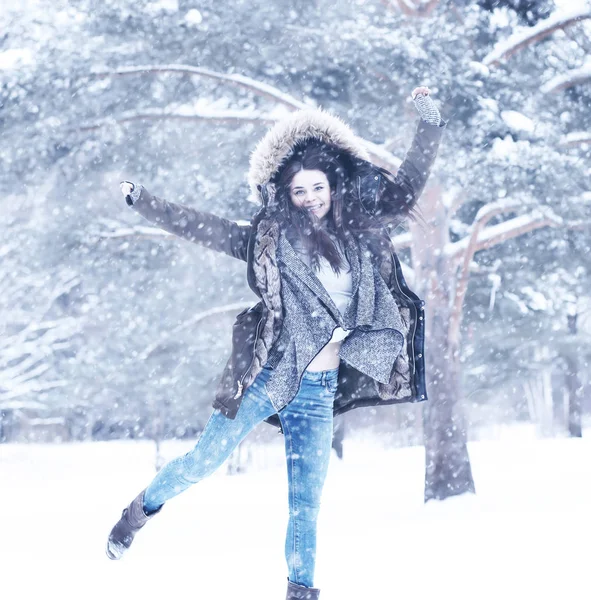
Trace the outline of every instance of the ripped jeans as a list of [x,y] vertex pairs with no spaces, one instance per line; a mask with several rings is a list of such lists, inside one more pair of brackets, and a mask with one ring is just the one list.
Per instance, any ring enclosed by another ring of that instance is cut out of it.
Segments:
[[[299,585],[312,587],[315,567],[317,520],[323,487],[330,459],[333,433],[333,403],[336,390],[338,369],[304,373],[298,393],[294,399],[278,413],[284,434],[288,476],[289,517],[285,546],[289,580]],[[267,395],[265,386],[271,371],[266,365],[246,391],[235,420],[229,419],[216,408],[211,416],[193,449],[165,465],[146,489],[144,497],[144,508],[147,514],[157,509],[165,502],[214,472],[222,465],[236,447],[256,425],[276,412]]]

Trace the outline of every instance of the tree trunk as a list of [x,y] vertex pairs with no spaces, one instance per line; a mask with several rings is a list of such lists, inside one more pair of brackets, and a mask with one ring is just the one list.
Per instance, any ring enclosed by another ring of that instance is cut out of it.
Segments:
[[442,500],[448,497],[468,492],[475,493],[475,489],[467,447],[467,435],[465,421],[458,402],[460,396],[459,383],[459,369],[457,363],[450,354],[446,337],[446,322],[435,316],[432,321],[433,325],[428,335],[430,351],[429,356],[428,400],[423,409],[425,456],[425,487],[424,498],[425,502],[433,499]]
[[555,434],[564,432],[567,428],[567,404],[568,400],[565,388],[563,384],[563,377],[561,373],[559,377],[552,374],[551,381],[551,390],[553,413],[553,419]]
[[567,360],[567,366],[566,385],[568,392],[568,431],[570,437],[582,437],[581,406],[581,398],[579,393],[581,388],[578,375],[578,367],[576,359],[572,357]]
[[161,448],[161,442],[160,438],[157,434],[154,440],[155,444],[155,469],[157,473],[161,470],[165,463],[162,453]]
[[[576,354],[570,353],[566,358],[566,363],[567,367],[566,376],[566,384],[568,403],[568,431],[570,437],[582,437],[582,388],[578,372],[578,360]],[[577,336],[577,313],[568,316],[568,327],[570,335]]]
[[475,491],[466,442],[467,438],[465,422],[459,405],[460,389],[459,338],[450,333],[451,312],[455,304],[452,300],[457,286],[457,274],[453,264],[447,259],[443,250],[449,242],[449,219],[444,205],[441,201],[441,189],[434,185],[423,192],[421,206],[427,222],[427,228],[411,224],[413,264],[416,278],[416,287],[419,295],[426,299],[425,314],[425,352],[428,400],[423,407],[424,442],[426,459],[424,502],[434,499],[442,500],[448,497]]
[[555,431],[554,410],[552,392],[551,361],[549,346],[541,345],[536,347],[535,356],[535,362],[544,366],[538,373],[537,378],[539,381],[539,392],[536,400],[538,407],[537,413],[538,435],[543,438],[549,438],[554,437]]
[[227,475],[236,475],[247,471],[247,468],[251,458],[251,454],[244,440],[238,444],[231,454],[227,462]]

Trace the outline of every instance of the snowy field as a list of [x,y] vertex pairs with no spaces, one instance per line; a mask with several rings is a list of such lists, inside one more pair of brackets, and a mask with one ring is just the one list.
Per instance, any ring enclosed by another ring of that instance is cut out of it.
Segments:
[[[345,461],[332,458],[319,525],[319,546],[316,580],[323,600],[405,599],[554,599],[591,597],[591,516],[591,443],[588,429],[586,439],[537,440],[523,433],[502,436],[500,441],[469,444],[478,494],[423,505],[423,448],[386,449],[377,441],[361,437],[345,442]],[[121,510],[152,478],[154,451],[152,444],[133,442],[46,445],[0,445],[0,536],[0,596],[8,600],[42,598],[71,599],[148,600],[164,598],[203,599],[284,600],[286,587],[283,548],[286,520],[286,479],[280,442],[261,450],[250,473],[228,476],[223,469],[170,502],[138,536],[129,553],[119,562],[110,562],[104,553],[105,539]],[[163,446],[168,459],[190,447],[191,443],[174,443]]]

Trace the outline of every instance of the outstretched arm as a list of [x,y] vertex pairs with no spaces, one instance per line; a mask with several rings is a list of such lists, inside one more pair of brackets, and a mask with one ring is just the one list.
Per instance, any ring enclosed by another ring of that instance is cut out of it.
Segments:
[[173,203],[152,195],[143,186],[134,184],[130,182],[121,182],[121,189],[129,206],[153,224],[166,231],[187,240],[245,261],[247,260],[247,247],[251,229],[250,225],[240,225],[233,221],[183,205]]

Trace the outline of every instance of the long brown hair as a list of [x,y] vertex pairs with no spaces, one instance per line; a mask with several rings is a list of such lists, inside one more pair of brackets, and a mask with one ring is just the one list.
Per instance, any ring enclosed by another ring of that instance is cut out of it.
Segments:
[[[361,236],[379,228],[379,223],[364,210],[360,200],[355,174],[359,169],[360,163],[334,146],[316,139],[301,142],[295,146],[290,157],[272,180],[276,187],[275,198],[277,210],[285,225],[287,238],[292,243],[300,243],[309,254],[313,269],[318,270],[320,257],[324,257],[337,275],[345,267],[346,243],[351,235]],[[331,209],[322,222],[307,210],[294,205],[290,197],[290,186],[295,174],[302,170],[318,170],[324,172],[329,182],[331,197]]]

